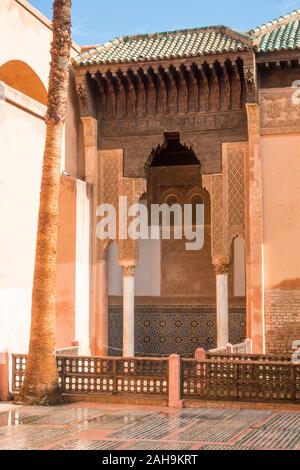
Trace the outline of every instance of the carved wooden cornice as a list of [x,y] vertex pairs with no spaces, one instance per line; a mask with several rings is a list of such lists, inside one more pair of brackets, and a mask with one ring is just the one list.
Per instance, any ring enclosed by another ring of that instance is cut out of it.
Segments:
[[[217,61],[201,63],[194,61],[190,63],[157,64],[153,67],[148,64],[146,68],[131,67],[127,65],[125,69],[120,66],[104,70],[102,66],[96,67],[92,66],[87,74],[84,68],[76,71],[77,92],[79,96],[81,107],[81,114],[95,116],[99,110],[99,118],[104,121],[109,121],[158,115],[170,115],[226,111],[241,109],[243,104],[242,85],[244,78],[245,70],[249,91],[253,95],[254,86],[250,73],[251,69],[250,65],[243,71],[243,61],[239,57],[235,60]],[[248,56],[247,65],[252,63]]]

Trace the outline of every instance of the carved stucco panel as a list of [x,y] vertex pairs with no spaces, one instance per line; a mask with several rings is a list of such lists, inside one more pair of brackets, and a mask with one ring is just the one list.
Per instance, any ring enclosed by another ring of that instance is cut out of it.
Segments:
[[205,175],[202,177],[203,183],[203,187],[209,192],[211,200],[211,215],[212,257],[214,263],[224,263],[229,260],[230,254],[230,249],[232,238],[239,235],[245,237],[246,207],[246,175],[245,168],[248,149],[248,144],[245,142],[223,144],[222,152],[223,154],[222,159],[223,173],[218,175]]
[[[144,179],[140,178],[123,178],[123,150],[112,150],[110,151],[99,151],[98,155],[99,161],[99,204],[109,204],[113,205],[116,211],[117,221],[117,230],[119,235],[119,219],[120,215],[119,206],[119,197],[123,196],[127,197],[128,208],[133,204],[138,202],[140,198],[146,189],[146,183]],[[138,245],[136,241],[129,239],[124,240],[118,239],[119,253],[120,264],[136,264],[138,257]],[[99,243],[100,247],[103,245],[100,241]]]
[[[262,134],[291,133],[300,131],[300,105],[293,101],[293,95],[297,89],[289,88],[285,89],[279,88],[281,89],[263,90],[260,91],[260,110],[261,130]],[[297,96],[298,100],[299,100],[298,94]]]
[[233,237],[240,235],[245,238],[246,204],[246,173],[245,168],[248,149],[248,145],[245,141],[240,143],[231,143],[223,144],[223,184],[224,212],[224,223],[228,226],[227,235],[228,250],[230,250],[230,245]]
[[227,249],[225,241],[225,231],[226,227],[224,223],[224,208],[223,185],[223,175],[204,175],[203,178],[203,187],[209,192],[211,200],[211,216],[212,258],[215,259],[215,258],[227,256]]

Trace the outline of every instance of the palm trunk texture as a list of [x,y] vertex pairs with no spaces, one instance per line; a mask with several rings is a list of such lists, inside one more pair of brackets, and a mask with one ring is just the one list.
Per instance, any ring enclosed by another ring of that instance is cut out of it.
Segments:
[[30,340],[29,353],[23,387],[20,396],[20,402],[35,405],[54,405],[61,401],[55,352],[56,289],[56,266],[58,223],[58,208],[60,184],[60,167],[64,125],[67,103],[71,41],[71,0],[54,0],[53,7],[53,40],[51,48],[51,59],[48,98],[48,105],[46,117],[46,140],[44,153],[39,212],[33,289]]

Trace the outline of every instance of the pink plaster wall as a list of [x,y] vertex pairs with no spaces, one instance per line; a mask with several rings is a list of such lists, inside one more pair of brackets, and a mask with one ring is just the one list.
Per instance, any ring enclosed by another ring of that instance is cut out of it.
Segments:
[[300,253],[299,246],[300,222],[300,135],[282,135],[280,136],[265,136],[261,138],[261,142],[263,181],[263,217],[264,223],[265,289],[280,287],[300,288]]
[[30,321],[31,295],[39,198],[42,157],[42,150],[44,142],[44,122],[8,103],[2,103],[0,115],[0,140],[1,144],[0,157],[0,210],[1,214],[0,227],[0,344],[16,352],[23,352],[27,349]]
[[75,299],[76,277],[76,180],[71,178],[62,176],[61,181],[59,208],[58,243],[57,252],[57,310],[56,325],[57,347],[60,348],[69,347],[75,339]]
[[[30,325],[31,299],[41,173],[45,134],[45,125],[43,121],[45,107],[14,89],[6,87],[13,102],[0,102],[0,232],[0,349],[7,348],[16,353],[27,353]],[[3,46],[0,50],[0,67],[10,61],[21,61],[28,65],[47,89],[50,58],[50,46],[52,38],[51,22],[24,0],[0,0],[0,42]],[[76,252],[74,252],[74,238],[76,218],[76,200],[75,183],[63,180],[61,198],[61,218],[65,217],[66,223],[60,222],[58,253],[59,252],[58,274],[59,282],[58,345],[64,346],[74,339],[74,322],[71,318],[74,314],[74,297]],[[76,178],[78,174],[78,140],[76,129],[79,119],[78,105],[73,78],[71,76],[65,144],[65,168]],[[79,53],[79,48],[74,44],[72,50],[72,55]],[[67,322],[63,325],[62,318],[67,318]]]
[[[21,60],[28,64],[37,74],[41,79],[45,86],[48,87],[48,81],[50,57],[50,45],[52,38],[51,22],[28,2],[25,0],[1,0],[0,5],[0,33],[1,43],[6,45],[0,48],[0,66],[6,62],[13,60]],[[79,52],[79,48],[74,42],[71,55],[75,55]]]

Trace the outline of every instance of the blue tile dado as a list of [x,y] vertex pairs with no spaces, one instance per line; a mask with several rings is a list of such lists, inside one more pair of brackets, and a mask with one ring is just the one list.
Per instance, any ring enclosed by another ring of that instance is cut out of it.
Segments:
[[[167,355],[174,353],[187,357],[193,356],[196,349],[201,347],[207,350],[215,348],[217,339],[217,323],[215,306],[199,305],[188,306],[184,305],[165,306],[147,305],[143,306],[135,306],[135,354],[148,356]],[[113,356],[118,356],[122,354],[122,330],[123,326],[121,306],[109,306],[109,353]],[[242,342],[246,339],[246,309],[244,305],[230,308],[229,321],[230,341],[233,345]]]

